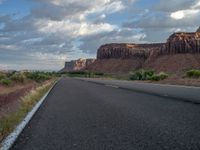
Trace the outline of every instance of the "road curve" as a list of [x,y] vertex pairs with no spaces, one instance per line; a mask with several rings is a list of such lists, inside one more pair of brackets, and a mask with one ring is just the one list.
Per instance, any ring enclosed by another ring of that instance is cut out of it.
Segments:
[[106,86],[69,78],[62,78],[56,85],[47,97],[39,110],[24,130],[12,148],[12,150],[77,150],[173,150],[200,150],[200,105],[192,103],[187,103],[180,101],[173,101],[166,97],[162,97],[128,90],[124,89],[120,89],[115,86]]
[[146,83],[138,82],[134,81],[116,80],[110,80],[94,78],[77,78],[84,81],[86,81],[101,84],[105,85],[116,86],[120,88],[125,89],[131,90],[144,93],[158,96],[172,98],[170,99],[177,100],[192,103],[200,104],[200,87],[187,86],[175,85],[160,84]]

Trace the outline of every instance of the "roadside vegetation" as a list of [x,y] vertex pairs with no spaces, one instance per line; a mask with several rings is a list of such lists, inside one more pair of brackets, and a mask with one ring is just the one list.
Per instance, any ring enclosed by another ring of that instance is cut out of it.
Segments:
[[72,77],[82,77],[91,78],[102,77],[106,74],[102,73],[94,72],[78,71],[73,71],[75,72],[69,72],[68,71],[67,76]]
[[[20,72],[14,71],[12,72],[0,72],[0,90],[1,88],[0,95],[0,141],[14,129],[17,124],[21,121],[37,102],[49,89],[57,78],[61,75],[55,72],[44,72],[40,71],[26,72]],[[17,106],[13,106],[13,104],[15,105]],[[6,108],[8,107],[9,109]]]
[[14,83],[24,83],[26,81],[30,80],[34,81],[38,83],[41,83],[47,80],[51,80],[50,79],[58,76],[59,75],[55,72],[41,72],[37,71],[35,72],[16,72],[4,73],[0,73],[0,85],[9,86],[10,86]]
[[54,79],[47,82],[44,83],[46,84],[41,84],[41,86],[37,87],[38,88],[32,90],[26,94],[24,95],[26,96],[21,97],[20,101],[20,105],[17,111],[7,115],[1,118],[0,119],[0,141],[12,131],[16,126],[26,115],[40,99],[50,88],[54,83],[55,81]]
[[146,80],[157,81],[163,80],[167,78],[168,78],[169,75],[168,74],[163,72],[157,73],[153,72],[155,71],[150,70],[146,70],[142,69],[143,70],[139,70],[132,73],[130,73],[129,78],[131,80],[144,80],[142,81]]
[[169,77],[169,75],[168,74],[163,72],[157,73],[151,70],[146,70],[142,69],[128,74],[112,74],[100,73],[94,72],[78,71],[71,72],[65,73],[63,73],[69,77],[75,77],[92,78],[101,78],[122,80],[143,80],[158,81],[163,80]]
[[193,78],[200,78],[200,70],[190,70],[186,72],[186,77]]

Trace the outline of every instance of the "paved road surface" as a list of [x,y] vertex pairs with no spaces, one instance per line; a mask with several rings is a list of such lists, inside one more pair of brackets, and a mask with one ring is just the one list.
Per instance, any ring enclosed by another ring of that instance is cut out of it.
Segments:
[[101,85],[74,79],[65,78],[60,80],[58,84],[54,87],[41,107],[34,117],[25,129],[13,147],[12,150],[200,150],[200,105],[192,103],[188,103],[180,101],[175,101],[168,98],[142,93],[132,91],[108,86]]
[[102,79],[84,78],[80,78],[80,80],[82,80],[100,84],[112,85],[117,86],[121,88],[137,91],[146,93],[150,93],[154,95],[168,97],[175,100],[179,100],[187,102],[200,104],[200,87],[183,86],[158,84],[153,84],[137,82],[133,82],[122,80],[110,80]]

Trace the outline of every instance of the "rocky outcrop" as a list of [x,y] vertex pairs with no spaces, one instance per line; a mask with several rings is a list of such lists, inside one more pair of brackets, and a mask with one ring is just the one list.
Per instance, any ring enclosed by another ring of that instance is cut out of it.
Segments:
[[200,32],[200,27],[199,27],[196,32]]
[[97,52],[97,61],[91,60],[84,60],[80,59],[75,61],[67,62],[66,63],[64,70],[68,72],[69,71],[83,70],[84,69],[90,71],[100,72],[123,73],[128,72],[142,68],[151,68],[160,71],[167,71],[172,72],[181,70],[185,70],[195,68],[200,68],[200,28],[195,32],[189,33],[183,32],[175,33],[171,35],[168,39],[166,43],[144,44],[122,43],[115,43],[102,45]]
[[86,69],[87,67],[95,61],[95,59],[85,59],[81,58],[77,60],[68,61],[70,62],[65,62],[65,67],[59,72],[67,72],[78,71]]
[[159,53],[158,57],[151,59],[151,57],[144,63],[143,67],[146,68],[150,68],[154,70],[161,71],[169,72],[173,73],[177,72],[177,73],[185,70],[194,69],[200,69],[200,32],[187,33],[183,32],[178,32],[180,33],[175,33],[170,36],[167,41],[165,45],[161,47]]
[[135,70],[139,68],[151,68],[160,71],[174,72],[177,71],[190,69],[195,68],[200,68],[200,60],[199,62],[200,54],[200,27],[197,32],[189,33],[181,32],[172,34],[168,39],[166,43],[150,44],[144,44],[122,43],[115,43],[103,45],[98,49],[97,54],[97,60],[91,66],[87,67],[93,71],[112,72],[121,72],[123,73]]
[[155,44],[136,44],[122,43],[120,44],[115,43],[111,44],[107,44],[100,47],[97,52],[97,59],[133,59],[137,58],[144,59],[144,60],[148,58],[152,51],[159,51],[160,47],[161,47],[165,44],[161,43]]
[[169,54],[190,53],[200,53],[200,32],[187,33],[181,32],[179,33],[175,33],[171,35],[168,39],[166,43],[148,44],[135,44],[125,43],[119,44],[115,43],[111,44],[107,44],[100,47],[97,52],[97,59],[125,59],[130,59],[139,58],[144,59],[151,58],[151,57],[155,58],[155,56]]
[[188,53],[200,53],[200,32],[188,33],[180,32],[182,33],[175,33],[171,35],[168,39],[166,45],[165,43],[165,48],[161,49],[161,53],[164,54],[171,54]]

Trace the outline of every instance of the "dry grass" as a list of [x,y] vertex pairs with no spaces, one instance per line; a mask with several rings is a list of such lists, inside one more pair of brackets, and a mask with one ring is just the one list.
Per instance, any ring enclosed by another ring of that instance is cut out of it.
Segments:
[[53,85],[54,81],[55,80],[52,80],[48,82],[29,92],[23,97],[21,99],[21,103],[19,108],[16,112],[9,114],[6,116],[2,118],[0,118],[0,141],[2,141],[4,137],[8,135],[16,126],[26,115],[33,107],[41,98],[50,88]]

